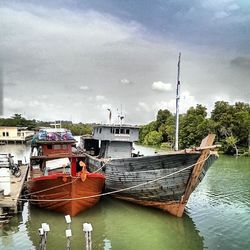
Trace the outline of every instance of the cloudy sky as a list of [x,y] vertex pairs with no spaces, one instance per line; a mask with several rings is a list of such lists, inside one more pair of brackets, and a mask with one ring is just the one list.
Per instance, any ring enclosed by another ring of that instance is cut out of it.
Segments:
[[233,103],[237,101],[250,102],[250,0],[142,0],[66,0],[22,1],[0,0],[0,81],[3,93],[3,116],[21,113],[27,118],[33,118],[43,120],[72,120],[76,122],[108,122],[108,108],[112,109],[113,123],[122,108],[126,123],[139,124],[147,123],[154,119],[157,111],[166,108],[174,113],[178,53],[182,52],[181,67],[181,112],[185,112],[190,106],[194,106],[198,103],[204,105],[211,111],[215,101],[224,100]]

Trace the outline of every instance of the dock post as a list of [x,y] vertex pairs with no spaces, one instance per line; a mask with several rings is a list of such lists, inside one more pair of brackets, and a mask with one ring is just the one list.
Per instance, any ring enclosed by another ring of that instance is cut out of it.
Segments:
[[92,246],[91,233],[93,230],[91,223],[84,223],[83,226],[83,231],[85,232],[85,236],[86,250],[92,250]]
[[47,235],[50,230],[49,224],[46,223],[42,223],[42,227],[40,228],[39,228],[38,232],[40,237],[39,250],[46,250]]
[[71,219],[70,215],[66,215],[65,218],[67,224],[67,228],[65,234],[66,232],[67,242],[67,250],[70,250],[71,248],[71,239],[72,235],[71,226]]

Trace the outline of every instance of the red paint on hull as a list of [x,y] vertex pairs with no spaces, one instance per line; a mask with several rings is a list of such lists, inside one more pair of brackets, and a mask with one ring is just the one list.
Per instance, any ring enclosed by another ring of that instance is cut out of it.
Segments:
[[[50,210],[52,210],[73,216],[74,216],[83,211],[84,211],[93,206],[98,202],[100,198],[99,195],[102,191],[105,179],[102,174],[94,173],[87,173],[86,178],[83,182],[80,177],[74,177],[64,174],[60,174],[58,173],[47,176],[43,176],[34,178],[28,182],[28,187],[31,198],[38,201],[33,201],[32,203],[39,207]],[[96,197],[85,198],[83,197],[96,196]]]

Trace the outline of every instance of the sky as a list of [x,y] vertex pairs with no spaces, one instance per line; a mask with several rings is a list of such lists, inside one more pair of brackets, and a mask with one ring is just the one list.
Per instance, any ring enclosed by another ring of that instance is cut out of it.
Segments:
[[117,122],[118,115],[122,113],[125,123],[136,124],[145,124],[155,119],[158,109],[166,109],[175,112],[175,99],[178,55],[181,51],[181,89],[180,112],[184,113],[189,107],[201,104],[207,107],[208,113],[213,109],[215,101],[224,100],[232,104],[238,101],[250,103],[250,1],[246,0],[93,0],[63,0],[45,1],[26,0],[20,1],[0,0],[0,90],[2,118],[18,113],[29,119],[46,120],[69,120],[86,123],[91,122],[104,123],[108,122],[109,113],[107,109],[112,109],[112,122]]

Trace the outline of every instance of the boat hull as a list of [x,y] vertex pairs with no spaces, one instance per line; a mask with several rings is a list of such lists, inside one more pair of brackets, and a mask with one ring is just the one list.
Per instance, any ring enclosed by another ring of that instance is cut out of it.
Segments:
[[42,208],[74,216],[83,211],[84,211],[93,206],[98,202],[100,198],[100,194],[102,191],[105,179],[102,174],[94,173],[87,173],[84,178],[79,177],[73,177],[69,175],[61,174],[56,173],[48,176],[44,176],[38,177],[31,179],[28,183],[28,191],[29,189],[31,203],[41,208]]
[[[183,213],[186,202],[182,200],[185,193],[193,171],[195,166],[201,157],[201,152],[197,152],[193,153],[179,153],[130,158],[116,159],[112,159],[105,164],[105,175],[106,179],[105,184],[105,192],[115,192],[113,195],[114,197],[135,203],[145,206],[149,206],[158,208],[168,212],[176,216],[181,217]],[[204,177],[208,169],[218,157],[217,154],[212,152],[205,160],[196,182],[192,187],[192,191],[195,189]],[[99,163],[96,167],[99,167]]]

